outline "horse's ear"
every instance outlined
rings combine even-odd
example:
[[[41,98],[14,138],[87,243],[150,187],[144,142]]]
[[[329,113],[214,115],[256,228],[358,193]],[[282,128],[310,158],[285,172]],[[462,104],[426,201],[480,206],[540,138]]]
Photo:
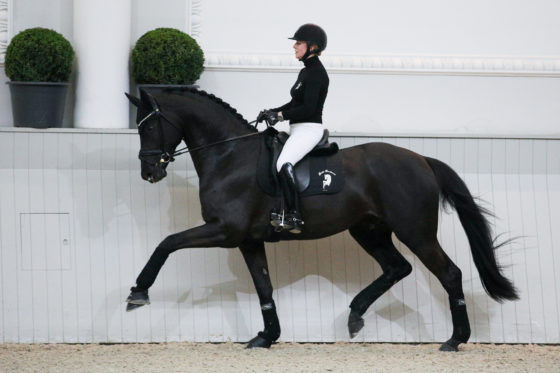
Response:
[[[126,97],[127,97],[132,104],[137,107],[139,107],[140,103],[141,103],[140,99],[125,92]]]
[[[153,110],[157,110],[158,108],[157,102],[155,100],[151,94],[146,90],[142,88],[140,90],[140,94],[141,102],[147,107],[152,109]]]

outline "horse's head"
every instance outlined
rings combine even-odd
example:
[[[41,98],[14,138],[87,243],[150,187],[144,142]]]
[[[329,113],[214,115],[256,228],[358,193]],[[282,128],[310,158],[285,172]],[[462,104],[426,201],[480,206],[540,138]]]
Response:
[[[142,89],[140,98],[125,93],[131,103],[138,108],[136,121],[140,138],[140,147],[139,158],[141,162],[141,175],[143,179],[153,183],[157,182],[164,178],[167,174],[166,170],[168,163],[173,161],[173,154],[177,146],[182,140],[182,134],[180,129],[170,118],[169,113],[162,113],[158,104],[154,97]]]

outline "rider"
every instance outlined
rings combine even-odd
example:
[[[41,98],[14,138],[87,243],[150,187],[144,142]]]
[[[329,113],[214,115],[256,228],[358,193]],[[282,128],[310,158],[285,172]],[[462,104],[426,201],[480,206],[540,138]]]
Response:
[[[303,24],[290,39],[296,41],[293,47],[295,51],[295,57],[304,63],[305,67],[300,71],[297,79],[290,92],[292,98],[290,102],[277,108],[265,110],[260,114],[272,124],[285,120],[290,120],[290,135],[283,148],[276,165],[287,208],[287,212],[284,217],[276,214],[272,218],[271,225],[280,226],[294,233],[300,233],[304,223],[300,214],[299,201],[295,182],[294,165],[318,144],[323,135],[324,129],[322,125],[322,113],[329,86],[329,77],[319,57],[327,44],[327,35],[322,28],[314,24]]]

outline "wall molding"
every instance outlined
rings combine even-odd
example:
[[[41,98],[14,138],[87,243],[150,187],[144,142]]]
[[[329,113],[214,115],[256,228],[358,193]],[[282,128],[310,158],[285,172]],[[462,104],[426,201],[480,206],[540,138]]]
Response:
[[[0,65],[3,65],[5,60],[5,56],[9,41],[11,31],[10,27],[11,13],[11,0],[0,0]]]
[[[505,56],[435,55],[332,55],[327,52],[322,59],[325,66],[331,73],[386,74],[423,75],[511,76],[516,77],[560,77],[560,56],[543,57],[539,56]],[[268,72],[290,72],[300,70],[301,64],[290,54],[250,53],[227,51],[205,51],[205,68],[209,71]],[[203,0],[187,0],[187,21],[186,28],[195,39],[199,40],[202,32],[202,16]]]
[[[325,66],[331,73],[351,73],[412,74],[449,75],[504,76],[560,77],[560,57],[488,56],[429,55],[408,56],[404,55],[331,55],[327,53],[322,58]],[[206,56],[206,69],[210,71],[255,71],[272,72],[293,71],[301,69],[301,63],[294,59],[293,55],[263,54],[224,52],[208,52]]]
[[[420,133],[404,132],[400,133],[396,132],[381,132],[377,131],[371,132],[345,132],[331,131],[329,135],[333,137],[350,138],[361,138],[363,137],[381,139],[388,138],[410,138],[433,139],[480,139],[503,140],[560,140],[560,132],[546,134],[528,133],[509,133],[505,134],[493,133],[488,134],[466,133],[442,133],[434,132]],[[138,129],[110,128],[58,128],[38,129],[26,127],[0,127],[0,134],[28,133],[29,134],[96,134],[133,135],[138,133]]]

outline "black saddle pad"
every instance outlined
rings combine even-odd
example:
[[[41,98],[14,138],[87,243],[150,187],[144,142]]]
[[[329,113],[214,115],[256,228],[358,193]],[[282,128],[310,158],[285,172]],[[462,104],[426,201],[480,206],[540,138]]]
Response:
[[[295,166],[295,170],[300,196],[302,197],[320,194],[331,194],[339,192],[342,188],[344,184],[344,170],[343,170],[341,153],[337,152],[333,154],[325,155],[313,152],[305,157]],[[278,184],[275,166],[276,160],[274,156],[273,149],[274,137],[278,131],[271,129],[265,131],[261,144],[260,155],[257,168],[257,180],[259,185],[264,192],[272,196],[281,196],[281,191]]]

